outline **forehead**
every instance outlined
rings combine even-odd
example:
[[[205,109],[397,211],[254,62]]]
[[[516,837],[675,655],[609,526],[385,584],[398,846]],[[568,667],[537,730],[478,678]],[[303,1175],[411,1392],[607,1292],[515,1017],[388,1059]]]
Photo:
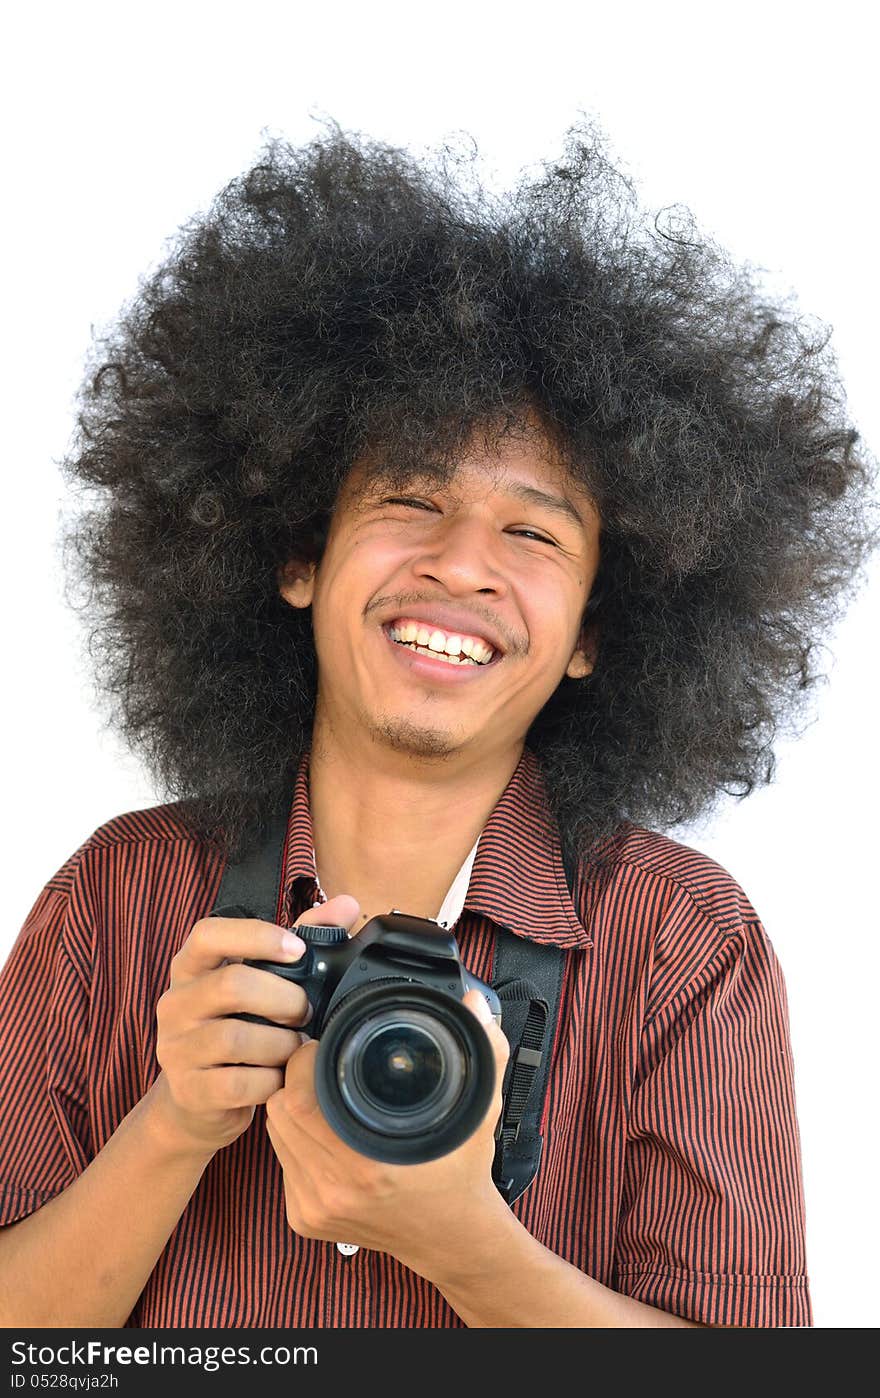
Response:
[[[476,431],[456,458],[442,463],[429,462],[402,464],[376,446],[355,461],[343,485],[339,500],[355,508],[368,505],[377,495],[390,488],[415,487],[439,489],[456,499],[481,498],[492,492],[507,495],[524,504],[551,509],[560,516],[568,515],[572,524],[586,524],[599,517],[596,502],[585,484],[575,476],[551,438],[538,426],[531,424],[521,431],[514,430],[492,439]]]

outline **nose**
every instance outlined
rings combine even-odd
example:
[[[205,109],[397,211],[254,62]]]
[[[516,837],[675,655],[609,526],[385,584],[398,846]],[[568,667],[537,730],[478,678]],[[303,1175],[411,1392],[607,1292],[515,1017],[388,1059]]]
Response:
[[[441,520],[421,546],[420,552],[413,562],[413,573],[420,578],[429,578],[440,583],[452,594],[472,592],[489,592],[498,597],[507,595],[508,586],[498,554],[499,544],[496,532],[490,524],[474,515],[458,515]]]

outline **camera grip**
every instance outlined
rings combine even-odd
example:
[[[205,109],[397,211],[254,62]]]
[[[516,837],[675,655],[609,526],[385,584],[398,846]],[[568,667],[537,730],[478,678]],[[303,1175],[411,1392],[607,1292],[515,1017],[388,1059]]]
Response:
[[[284,963],[267,960],[261,960],[245,958],[242,964],[254,968],[268,971],[294,983],[302,983],[308,980],[311,973],[311,968],[309,964],[311,960],[311,949],[307,948],[300,961],[296,963]]]
[[[296,984],[307,984],[310,977],[313,956],[311,947],[307,947],[300,961],[295,964],[245,958],[242,964],[272,973]],[[229,1017],[271,1027],[290,1028],[290,1026],[281,1024],[265,1017],[245,1012],[238,1012]],[[303,1028],[301,1032],[308,1033],[307,1029]]]

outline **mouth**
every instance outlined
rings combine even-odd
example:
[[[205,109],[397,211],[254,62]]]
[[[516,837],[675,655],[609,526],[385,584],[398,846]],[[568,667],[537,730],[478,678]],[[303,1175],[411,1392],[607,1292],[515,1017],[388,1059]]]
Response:
[[[454,656],[413,643],[393,638],[391,624],[384,624],[381,629],[389,646],[400,662],[406,665],[410,671],[441,682],[452,683],[472,680],[479,674],[494,668],[502,658],[502,653],[496,649],[489,660],[480,663],[464,653]]]

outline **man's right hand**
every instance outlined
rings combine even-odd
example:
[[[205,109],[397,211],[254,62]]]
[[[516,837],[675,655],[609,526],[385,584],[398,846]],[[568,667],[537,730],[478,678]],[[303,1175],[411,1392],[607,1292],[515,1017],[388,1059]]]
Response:
[[[171,983],[157,1003],[157,1058],[162,1070],[148,1094],[169,1138],[185,1149],[203,1152],[209,1157],[241,1135],[252,1122],[256,1107],[283,1087],[286,1062],[302,1040],[297,1027],[307,1024],[312,1012],[303,989],[281,977],[241,964],[244,958],[295,963],[305,952],[305,944],[298,936],[290,952],[283,947],[284,929],[263,920],[210,917],[199,920],[171,963]],[[294,926],[327,924],[352,928],[361,911],[354,897],[339,895],[301,915]],[[230,1017],[239,1013],[251,1013],[289,1027],[269,1027]]]

